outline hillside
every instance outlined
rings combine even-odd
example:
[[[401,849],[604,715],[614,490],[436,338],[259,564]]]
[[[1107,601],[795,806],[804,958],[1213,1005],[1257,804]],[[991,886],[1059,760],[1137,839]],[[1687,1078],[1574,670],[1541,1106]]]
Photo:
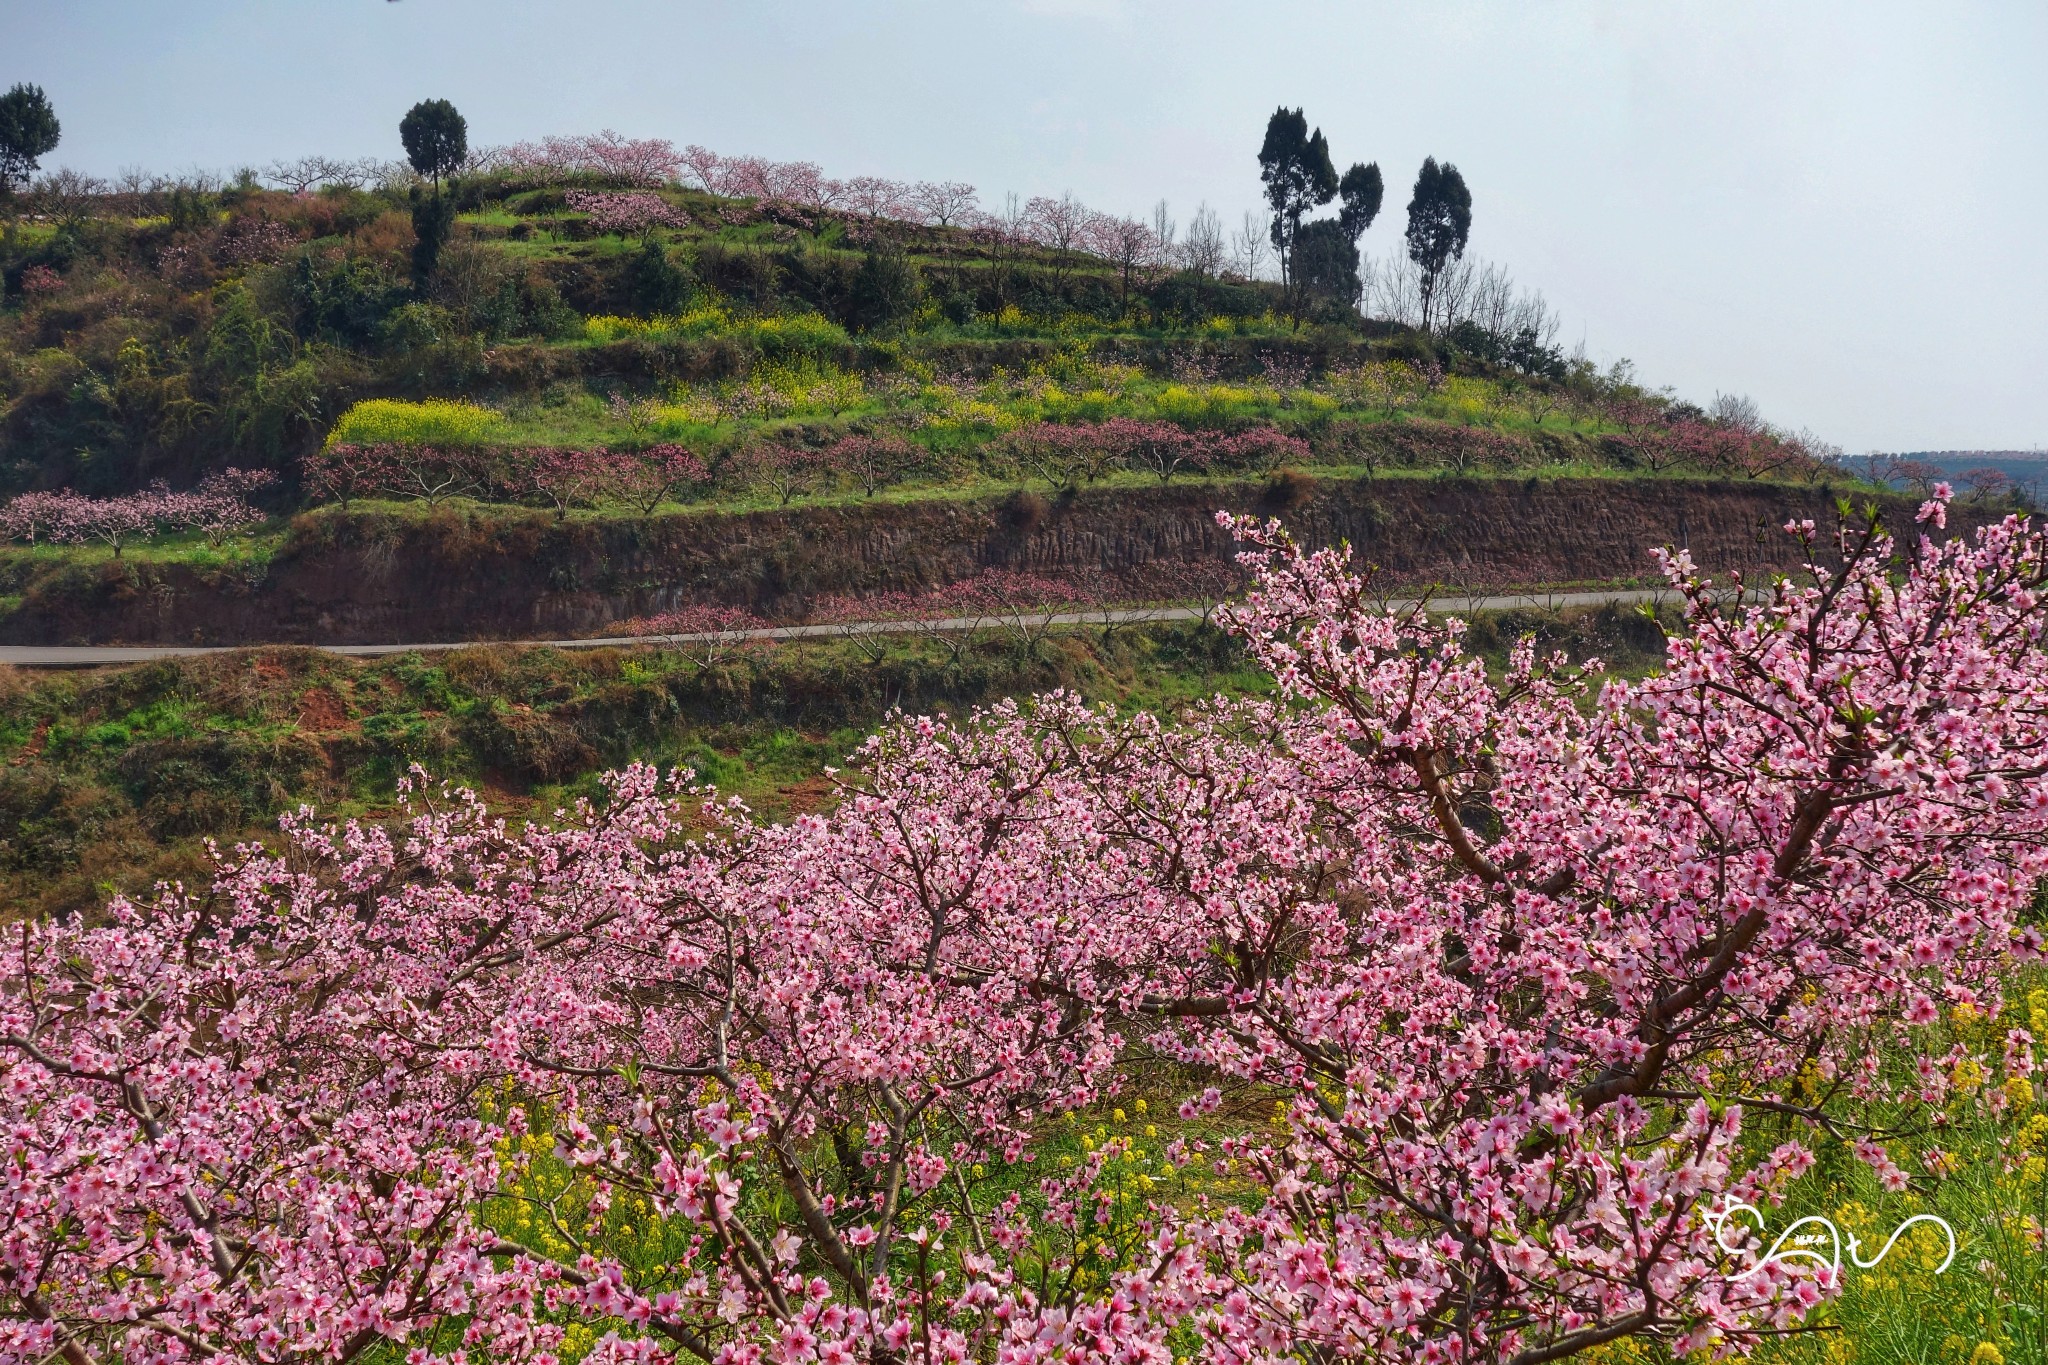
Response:
[[[1215,253],[1119,251],[1078,205],[1040,201],[1002,221],[908,202],[800,204],[789,175],[702,172],[690,189],[615,157],[594,162],[499,154],[435,192],[398,182],[286,192],[245,182],[108,185],[51,176],[0,235],[0,489],[15,550],[0,550],[0,633],[11,639],[311,639],[324,615],[277,607],[279,591],[309,601],[308,577],[352,578],[345,559],[321,570],[308,555],[350,534],[287,524],[293,511],[463,507],[490,522],[529,508],[567,526],[699,513],[798,518],[807,543],[1022,497],[1060,512],[1084,489],[1144,512],[1152,489],[1215,488],[1172,503],[1284,508],[1325,488],[1411,479],[1719,479],[1733,486],[1853,482],[1826,446],[1776,431],[1741,402],[1703,409],[1547,346],[1545,309],[1490,272],[1462,294],[1461,312],[1431,331],[1366,319],[1346,296],[1233,274]],[[460,588],[474,639],[525,619],[584,632],[655,607],[720,602],[801,613],[807,592],[931,591],[978,569],[1012,564],[1121,575],[1116,556],[986,548],[778,585],[773,563],[644,573],[618,587],[627,553],[564,569],[567,581],[483,578]],[[1499,526],[1469,527],[1407,567],[1416,581],[1469,577]],[[1636,548],[1615,548],[1607,573],[1558,562],[1521,566],[1544,580],[1637,577]],[[591,589],[594,578],[614,585],[565,615],[539,599]],[[871,559],[873,548],[853,543],[805,551],[804,559]],[[1637,529],[1661,542],[1685,521],[1661,512]],[[227,590],[243,607],[191,607]],[[299,586],[263,586],[274,564]]]
[[[1233,453],[1241,461],[1355,458],[1421,466],[1687,466],[1768,476],[1812,454],[1642,390],[1623,369],[1605,375],[1509,328],[1512,297],[1435,335],[1363,319],[1349,303],[1170,259],[1113,261],[1025,222],[963,229],[759,197],[723,197],[672,185],[656,190],[598,172],[508,169],[471,173],[449,184],[446,241],[422,243],[415,224],[439,234],[431,196],[339,186],[297,195],[254,186],[46,187],[0,240],[0,440],[6,451],[3,488],[123,492],[159,478],[181,487],[224,465],[277,469],[296,490],[297,462],[336,434],[436,442],[449,433],[422,418],[344,423],[362,399],[458,399],[490,409],[489,429],[460,439],[516,449],[685,443],[704,459],[728,501],[755,485],[740,455],[767,442],[819,449],[849,431],[903,436],[914,448],[902,476],[933,483],[1015,471],[1017,452],[991,456],[990,444],[1021,426],[1131,418],[1223,432],[1275,429],[1309,445]],[[1499,437],[1465,450],[1462,432]]]

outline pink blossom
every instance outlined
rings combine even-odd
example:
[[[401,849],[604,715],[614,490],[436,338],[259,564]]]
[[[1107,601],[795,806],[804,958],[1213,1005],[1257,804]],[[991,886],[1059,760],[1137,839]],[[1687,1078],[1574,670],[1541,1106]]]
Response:
[[[908,1352],[1045,1365],[1350,1358],[1420,1363],[1566,1355],[1628,1333],[1743,1349],[1796,1323],[1840,1286],[1793,1263],[1739,1278],[1708,1214],[1781,1196],[1814,1165],[1802,1144],[1744,1141],[1751,1101],[1862,1130],[1884,1106],[1946,1103],[1954,1057],[1914,1022],[1946,999],[1993,1007],[2048,863],[2048,543],[2017,517],[1939,544],[1848,528],[1761,602],[1733,607],[1675,554],[1663,566],[1686,615],[1656,676],[1624,680],[1518,648],[1501,677],[1464,649],[1459,624],[1382,608],[1344,550],[1303,550],[1273,525],[1228,519],[1254,586],[1218,616],[1272,678],[1272,691],[1156,715],[1094,707],[1067,693],[1002,702],[967,720],[900,716],[856,751],[824,811],[773,824],[681,775],[632,766],[543,824],[500,819],[474,794],[409,779],[395,824],[287,816],[280,848],[221,849],[210,889],[175,886],[63,923],[23,921],[0,967],[0,1125],[10,1149],[0,1200],[0,1356],[343,1358],[363,1342],[540,1361],[569,1312],[606,1314],[598,1360],[665,1359],[678,1342],[727,1365]],[[1023,1158],[1059,1115],[1109,1098],[1134,1054],[1190,1078],[1171,1160],[1230,1172],[1248,1197],[1133,1207],[1136,1235],[1097,1249],[1122,1140],[1038,1175],[1031,1200],[974,1188],[962,1168]],[[560,1189],[561,1161],[578,1173],[592,1219],[658,1208],[664,1259],[501,1228]],[[1269,1124],[1227,1121],[1244,1095],[1284,1098]],[[1906,1179],[1875,1134],[1857,1148],[1885,1184]]]

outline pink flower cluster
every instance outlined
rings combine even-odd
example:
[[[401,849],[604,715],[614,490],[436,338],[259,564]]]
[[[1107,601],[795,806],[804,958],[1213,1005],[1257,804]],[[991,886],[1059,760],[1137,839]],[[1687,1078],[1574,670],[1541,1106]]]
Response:
[[[638,766],[548,825],[511,826],[469,793],[414,790],[403,827],[286,818],[286,851],[224,850],[213,888],[12,929],[0,979],[0,1356],[12,1360],[348,1359],[373,1344],[423,1365],[556,1359],[568,1323],[589,1323],[602,1365],[688,1353],[719,1365],[844,1365],[879,1358],[1073,1365],[1340,1359],[1540,1362],[1645,1333],[1673,1353],[1744,1350],[1836,1291],[1830,1275],[1781,1261],[1748,1276],[1711,1232],[1725,1201],[1779,1197],[1813,1162],[1794,1137],[1769,1150],[1744,1139],[1745,1107],[1859,1130],[1875,1105],[1943,1104],[1955,1057],[1924,1026],[1956,1003],[1996,1016],[2000,973],[2043,943],[2024,915],[2048,868],[2048,544],[2022,520],[1903,550],[1871,525],[1828,544],[1801,523],[1811,577],[1733,611],[1675,554],[1664,568],[1688,615],[1659,676],[1625,681],[1518,650],[1504,679],[1461,650],[1459,626],[1380,609],[1347,558],[1229,518],[1257,583],[1223,618],[1276,680],[1277,696],[1214,700],[1168,720],[1053,696],[998,705],[969,722],[903,718],[861,748],[832,811],[779,825]],[[1226,1088],[1285,1112],[1275,1126],[1169,1145],[1171,1164],[1214,1163],[1248,1182],[1238,1201],[1116,1196],[1121,1143],[992,1196],[975,1165],[1040,1161],[1046,1131],[1165,1058],[1186,1081],[1185,1120],[1215,1114]],[[2005,1029],[1986,1071],[2032,1067],[2036,1040]]]
[[[100,542],[109,546],[118,558],[125,546],[169,532],[198,529],[216,548],[230,537],[265,519],[265,514],[247,501],[249,495],[278,482],[272,471],[228,468],[209,475],[193,490],[176,492],[159,483],[140,493],[97,499],[68,490],[20,494],[0,509],[0,535],[34,544],[44,539],[58,543]]]
[[[566,206],[572,211],[587,214],[592,227],[600,233],[624,236],[648,234],[658,227],[678,228],[687,225],[688,215],[665,200],[658,194],[646,191],[616,192],[569,190],[565,196]]]
[[[274,219],[253,215],[239,218],[230,223],[219,235],[216,252],[223,262],[233,265],[248,265],[274,260],[295,245],[298,239],[291,227]]]
[[[711,475],[697,455],[675,443],[662,443],[632,451],[603,448],[546,448],[514,452],[509,456],[513,485],[526,487],[556,508],[558,515],[575,506],[599,507],[609,503],[623,504],[646,516],[663,503],[686,498],[706,487]]]
[[[978,219],[975,187],[957,182],[902,182],[875,176],[858,176],[842,180],[826,176],[817,164],[808,162],[778,162],[751,156],[726,157],[692,144],[681,156],[686,182],[714,195],[784,203],[815,212],[836,208],[870,219],[897,219],[941,226],[970,225]]]

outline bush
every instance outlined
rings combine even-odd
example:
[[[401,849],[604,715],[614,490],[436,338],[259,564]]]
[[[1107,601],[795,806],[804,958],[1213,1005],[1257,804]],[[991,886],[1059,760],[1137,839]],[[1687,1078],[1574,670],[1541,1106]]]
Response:
[[[1313,498],[1317,485],[1313,477],[1299,470],[1281,469],[1268,480],[1262,492],[1261,508],[1275,511],[1292,511],[1304,505]]]
[[[636,306],[648,314],[671,314],[686,305],[692,290],[691,277],[673,262],[661,244],[649,239],[641,245],[627,269],[627,285]]]
[[[922,284],[916,268],[897,251],[876,250],[867,252],[853,281],[848,306],[848,322],[856,331],[877,331],[901,324],[915,315],[922,298]]]
[[[344,413],[328,436],[326,445],[389,443],[412,445],[473,446],[490,442],[504,423],[503,415],[470,403],[439,399],[416,401],[374,399],[357,402]]]

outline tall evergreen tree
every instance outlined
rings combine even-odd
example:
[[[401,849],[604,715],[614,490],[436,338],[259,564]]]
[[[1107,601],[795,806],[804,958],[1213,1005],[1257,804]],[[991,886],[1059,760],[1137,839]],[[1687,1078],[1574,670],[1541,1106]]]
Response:
[[[1424,159],[1408,209],[1406,240],[1409,256],[1421,272],[1424,329],[1432,325],[1435,296],[1444,271],[1463,254],[1471,228],[1471,196],[1462,176],[1451,162],[1439,166],[1433,157]]]
[[[434,99],[419,102],[408,111],[400,125],[400,136],[409,162],[417,173],[433,181],[437,194],[443,177],[456,173],[467,158],[466,121],[448,100]]]
[[[1376,218],[1383,202],[1384,188],[1380,170],[1376,163],[1355,164],[1345,172],[1338,185],[1340,206],[1338,222],[1343,232],[1355,244]]]
[[[36,170],[40,158],[59,145],[60,124],[48,99],[40,87],[27,84],[15,84],[0,100],[0,197],[6,197],[18,184],[25,183]]]
[[[1329,153],[1327,141],[1318,127],[1311,135],[1302,109],[1289,110],[1281,106],[1271,116],[1258,157],[1267,201],[1274,214],[1270,237],[1280,254],[1284,284],[1291,282],[1295,239],[1299,236],[1303,214],[1330,202],[1338,192],[1338,177]]]
[[[467,160],[466,120],[447,99],[430,99],[415,104],[400,122],[400,136],[409,162],[417,174],[433,181],[433,195],[423,195],[416,186],[412,191],[411,215],[416,237],[412,258],[413,279],[416,290],[424,290],[437,267],[439,254],[454,230],[454,204],[441,195],[442,178],[453,175]]]
[[[453,233],[455,214],[455,200],[437,193],[425,194],[416,185],[411,192],[411,217],[416,237],[411,262],[415,289],[423,293],[437,268],[439,255]]]

